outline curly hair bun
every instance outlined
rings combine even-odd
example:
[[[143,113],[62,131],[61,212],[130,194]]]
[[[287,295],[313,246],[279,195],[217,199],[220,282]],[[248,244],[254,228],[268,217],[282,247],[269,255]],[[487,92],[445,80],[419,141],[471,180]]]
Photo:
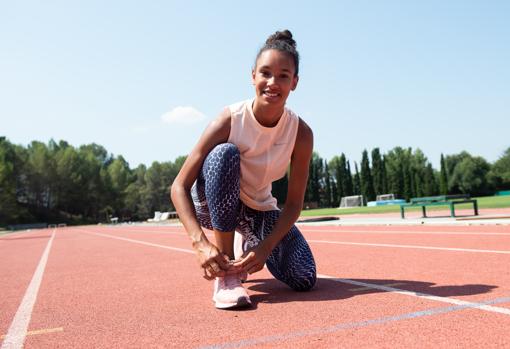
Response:
[[[284,30],[282,31],[276,31],[274,34],[270,35],[266,41],[266,45],[270,45],[275,43],[278,41],[283,41],[285,42],[295,49],[296,47],[296,41],[293,39],[292,34],[289,30]]]
[[[255,67],[260,56],[264,51],[274,49],[287,54],[293,59],[295,67],[295,76],[297,76],[299,72],[299,54],[296,48],[296,42],[293,38],[292,33],[288,30],[284,30],[282,31],[277,31],[273,34],[268,37],[266,41],[264,46],[260,49],[256,57],[255,63]]]

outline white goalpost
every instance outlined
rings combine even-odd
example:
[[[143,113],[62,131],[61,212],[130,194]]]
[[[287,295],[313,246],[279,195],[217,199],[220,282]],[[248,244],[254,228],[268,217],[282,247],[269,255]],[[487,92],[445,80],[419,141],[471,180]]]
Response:
[[[362,195],[355,195],[353,196],[341,197],[341,202],[339,208],[357,207],[364,206],[364,200]]]
[[[376,200],[377,201],[394,200],[395,200],[395,198],[394,194],[380,194],[382,195],[377,195]]]

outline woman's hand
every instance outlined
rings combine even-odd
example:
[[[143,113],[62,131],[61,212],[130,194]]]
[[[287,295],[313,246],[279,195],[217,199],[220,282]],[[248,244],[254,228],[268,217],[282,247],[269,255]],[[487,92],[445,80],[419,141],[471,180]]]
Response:
[[[228,256],[220,252],[216,246],[207,241],[205,241],[195,246],[195,250],[199,261],[200,266],[204,269],[204,273],[203,277],[208,280],[212,280],[219,276],[224,276],[231,266]]]
[[[234,262],[233,265],[235,268],[239,268],[244,270],[250,274],[252,274],[262,270],[263,267],[272,250],[267,245],[263,240],[258,246],[245,252],[239,261]]]

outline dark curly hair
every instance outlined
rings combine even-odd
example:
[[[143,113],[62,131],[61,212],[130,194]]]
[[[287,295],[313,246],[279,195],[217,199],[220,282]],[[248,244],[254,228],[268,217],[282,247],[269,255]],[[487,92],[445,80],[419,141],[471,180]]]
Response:
[[[277,31],[273,34],[268,37],[266,41],[264,46],[260,49],[256,57],[255,66],[258,59],[263,52],[267,50],[274,49],[280,51],[289,55],[293,59],[295,67],[295,76],[298,76],[299,70],[299,54],[296,48],[296,41],[293,39],[292,34],[289,30],[285,30],[281,31]]]

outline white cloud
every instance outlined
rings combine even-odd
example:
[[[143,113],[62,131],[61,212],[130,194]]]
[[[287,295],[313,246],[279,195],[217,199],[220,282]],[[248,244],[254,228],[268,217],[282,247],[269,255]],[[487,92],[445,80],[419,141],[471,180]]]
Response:
[[[184,106],[179,106],[166,113],[161,116],[161,120],[166,123],[171,124],[194,124],[200,122],[206,118],[204,114],[192,107]]]

